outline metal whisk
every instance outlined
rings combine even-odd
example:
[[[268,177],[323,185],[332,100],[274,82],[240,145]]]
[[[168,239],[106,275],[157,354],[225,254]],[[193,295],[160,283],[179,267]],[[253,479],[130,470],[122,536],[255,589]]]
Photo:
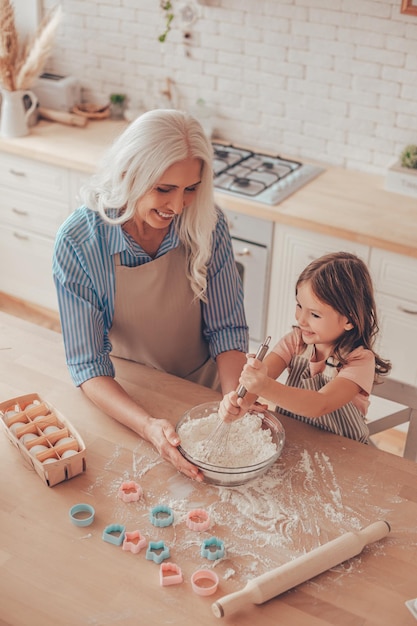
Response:
[[[206,440],[206,451],[202,460],[208,461],[212,458],[220,459],[224,455],[227,448],[230,431],[233,422],[225,422],[224,420],[220,419]],[[262,361],[264,358],[269,348],[271,338],[269,335],[257,350],[256,359]],[[237,392],[238,397],[242,398],[246,395],[247,391],[243,385],[239,385]]]

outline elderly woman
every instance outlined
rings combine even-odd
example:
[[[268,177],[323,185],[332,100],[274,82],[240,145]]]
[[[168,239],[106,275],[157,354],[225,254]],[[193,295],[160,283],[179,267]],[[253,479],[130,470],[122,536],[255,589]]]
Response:
[[[177,449],[179,439],[169,421],[152,416],[126,392],[116,380],[111,355],[131,360],[221,390],[224,395],[236,387],[248,347],[248,334],[243,305],[243,291],[234,260],[230,237],[225,216],[214,204],[211,145],[198,121],[186,113],[172,110],[153,110],[139,117],[120,135],[108,152],[99,171],[82,191],[83,205],[66,220],[57,233],[53,263],[67,363],[73,381],[98,407],[154,445],[161,455],[187,476],[202,480],[196,467],[186,461]]]

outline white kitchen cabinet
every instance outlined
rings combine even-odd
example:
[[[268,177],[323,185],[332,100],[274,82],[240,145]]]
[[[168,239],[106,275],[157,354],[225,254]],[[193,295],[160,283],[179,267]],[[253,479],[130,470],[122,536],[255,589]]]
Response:
[[[80,196],[80,190],[83,185],[90,179],[91,175],[87,174],[87,173],[74,170],[70,170],[70,207],[71,211],[79,207],[82,203]]]
[[[377,341],[376,348],[381,357],[389,359],[392,364],[391,376],[413,385],[417,385],[417,279],[417,259],[373,248],[370,257],[370,267],[375,287],[375,294],[379,319],[380,332]]]
[[[3,270],[0,274],[0,291],[57,311],[57,301],[52,276],[52,255],[55,232],[70,211],[70,175],[67,169],[6,153],[0,153],[0,226],[0,260]]]
[[[369,259],[370,247],[347,240],[279,224],[275,224],[272,264],[271,271],[271,286],[268,313],[267,331],[272,338],[272,345],[278,341],[282,336],[291,330],[291,326],[295,323],[295,283],[302,270],[313,260],[327,253],[337,251],[344,251],[356,254],[367,263]]]

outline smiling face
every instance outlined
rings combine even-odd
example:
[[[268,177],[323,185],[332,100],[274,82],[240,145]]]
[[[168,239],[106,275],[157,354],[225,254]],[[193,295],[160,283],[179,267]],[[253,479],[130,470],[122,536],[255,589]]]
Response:
[[[161,177],[145,195],[138,200],[136,207],[135,224],[139,231],[146,232],[150,229],[168,230],[170,224],[175,217],[180,215],[190,205],[196,194],[201,178],[202,160],[195,158],[189,158],[173,164],[167,169]]]
[[[297,291],[296,320],[302,332],[302,340],[308,345],[315,344],[320,359],[324,359],[328,358],[337,339],[345,332],[351,330],[353,327],[346,317],[338,313],[334,308],[318,299],[315,295],[308,280],[298,284]]]

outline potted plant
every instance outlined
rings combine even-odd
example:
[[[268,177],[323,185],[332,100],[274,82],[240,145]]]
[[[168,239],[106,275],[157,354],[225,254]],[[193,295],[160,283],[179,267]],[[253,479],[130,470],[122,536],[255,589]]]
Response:
[[[398,161],[391,166],[388,171],[385,183],[385,189],[414,197],[417,197],[417,145],[409,144],[403,150]]]
[[[110,107],[111,115],[112,119],[124,119],[124,112],[126,105],[126,101],[127,97],[126,94],[112,93],[110,96]]]

